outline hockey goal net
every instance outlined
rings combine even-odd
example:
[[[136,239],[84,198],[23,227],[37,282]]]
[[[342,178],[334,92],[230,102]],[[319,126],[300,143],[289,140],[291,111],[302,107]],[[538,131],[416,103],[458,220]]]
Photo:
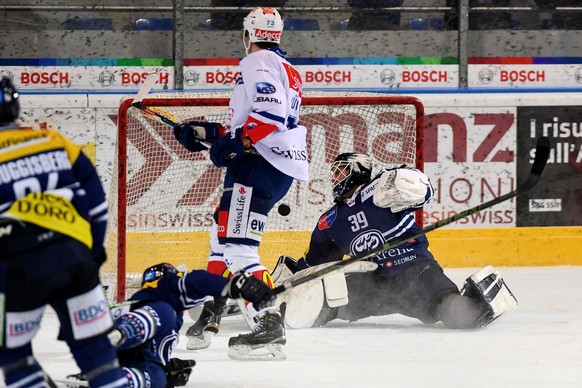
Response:
[[[175,140],[171,127],[131,106],[132,99],[125,99],[119,108],[117,153],[109,199],[111,205],[107,239],[108,261],[101,270],[104,282],[110,286],[110,299],[120,300],[126,297],[127,288],[138,285],[143,269],[164,260],[176,265],[185,264],[188,269],[205,268],[209,249],[209,231],[221,192],[223,171],[212,164],[206,152],[190,153]],[[271,211],[259,251],[263,264],[272,269],[278,257],[283,254],[299,258],[308,246],[310,232],[315,226],[319,217],[333,202],[330,181],[330,164],[340,152],[368,153],[374,158],[376,168],[405,163],[423,169],[423,104],[414,97],[374,94],[304,93],[300,123],[308,128],[309,183],[294,182],[286,197],[280,202],[289,206],[292,211],[286,217],[278,213],[278,203]],[[216,93],[195,94],[160,93],[148,95],[143,105],[160,108],[172,114],[177,122],[193,119],[224,123],[227,115],[228,95]]]

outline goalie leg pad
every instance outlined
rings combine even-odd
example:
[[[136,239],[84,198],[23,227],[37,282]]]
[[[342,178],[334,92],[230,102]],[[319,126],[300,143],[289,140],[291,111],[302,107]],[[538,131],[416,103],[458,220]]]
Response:
[[[518,304],[516,298],[507,286],[499,273],[491,266],[487,266],[478,271],[474,274],[467,278],[461,292],[461,294],[480,301],[486,306],[486,313],[477,321],[477,326],[482,327],[486,326],[499,317],[516,309]]]
[[[283,255],[278,258],[277,264],[271,273],[271,276],[275,286],[276,287],[280,285],[289,278],[296,272],[297,262],[294,258],[289,256]]]
[[[317,279],[292,288],[278,296],[278,305],[286,303],[285,321],[288,327],[296,329],[302,328],[313,327],[317,322],[321,322],[321,314],[330,314],[330,307],[331,309],[345,305],[349,302],[347,284],[345,279],[346,273],[365,272],[370,272],[375,270],[379,267],[376,263],[364,261],[355,262],[325,276],[321,279]],[[286,279],[286,281],[293,281],[335,264],[337,262],[331,262],[308,268],[298,272]],[[329,321],[331,319],[326,319],[325,322]],[[320,326],[323,324],[316,324]]]
[[[337,271],[332,276],[327,276],[320,280],[307,283],[291,289],[282,295],[279,299],[280,304],[285,303],[285,307],[280,308],[285,310],[284,318],[286,325],[290,328],[294,329],[307,328],[315,326],[322,326],[324,323],[315,324],[322,321],[320,317],[322,313],[329,314],[329,310],[348,304],[348,291],[343,271]],[[330,319],[326,319],[325,324]]]
[[[326,276],[322,279],[324,291],[325,299],[328,306],[332,308],[342,306],[348,304],[348,291],[344,271],[340,270],[332,273]]]
[[[324,290],[322,280],[309,282],[299,286],[292,288],[279,296],[277,303],[281,305],[280,309],[285,311],[284,318],[287,326],[293,329],[308,328],[313,326],[324,306]],[[281,306],[285,303],[285,307]]]

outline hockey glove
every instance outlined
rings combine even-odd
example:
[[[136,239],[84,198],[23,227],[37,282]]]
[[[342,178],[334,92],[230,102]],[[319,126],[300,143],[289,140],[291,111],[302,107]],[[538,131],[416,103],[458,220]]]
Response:
[[[244,152],[244,146],[242,138],[242,128],[236,128],[238,129],[232,130],[223,137],[214,142],[210,150],[210,160],[218,167],[225,167],[229,165],[233,157]]]
[[[227,296],[233,299],[236,299],[241,297],[252,303],[254,308],[258,311],[274,305],[276,298],[276,294],[262,281],[255,277],[250,273],[246,271],[239,271],[233,276],[222,291],[222,296]]]
[[[176,358],[171,358],[168,362],[165,367],[167,383],[166,387],[171,388],[181,386],[185,386],[188,382],[192,369],[196,364],[195,360],[184,360]]]
[[[205,136],[207,132],[214,135],[214,132],[218,132],[218,126],[223,127],[217,123],[208,123],[197,121],[192,121],[192,122],[176,125],[173,130],[174,134],[177,141],[188,150],[192,152],[197,152],[207,150],[207,146],[200,142],[200,140],[206,140]],[[211,124],[210,128],[214,128],[208,131],[201,125],[202,123],[207,124]]]

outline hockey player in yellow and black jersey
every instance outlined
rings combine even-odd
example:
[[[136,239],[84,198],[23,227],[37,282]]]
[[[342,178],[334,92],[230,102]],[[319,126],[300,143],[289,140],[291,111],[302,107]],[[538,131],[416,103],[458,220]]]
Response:
[[[0,367],[3,372],[6,386],[45,386],[42,370],[33,355],[31,341],[38,331],[45,307],[50,304],[56,312],[61,324],[59,338],[67,343],[82,373],[87,376],[91,387],[126,387],[127,380],[107,335],[113,324],[108,304],[99,280],[99,269],[105,258],[103,243],[107,219],[107,204],[103,188],[93,165],[78,147],[54,130],[37,130],[19,127],[14,123],[19,113],[19,96],[10,79],[5,77],[0,80]]]

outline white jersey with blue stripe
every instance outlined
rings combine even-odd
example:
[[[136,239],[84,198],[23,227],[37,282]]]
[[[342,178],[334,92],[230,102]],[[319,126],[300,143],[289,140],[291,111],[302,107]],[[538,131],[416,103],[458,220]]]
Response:
[[[229,116],[226,123],[227,130],[242,127],[244,137],[250,138],[255,149],[270,163],[280,171],[296,179],[304,181],[308,181],[308,166],[306,140],[307,129],[299,124],[299,119],[302,96],[302,81],[299,73],[284,57],[284,53],[278,48],[260,50],[250,54],[239,62],[241,72],[233,91],[229,107]]]

